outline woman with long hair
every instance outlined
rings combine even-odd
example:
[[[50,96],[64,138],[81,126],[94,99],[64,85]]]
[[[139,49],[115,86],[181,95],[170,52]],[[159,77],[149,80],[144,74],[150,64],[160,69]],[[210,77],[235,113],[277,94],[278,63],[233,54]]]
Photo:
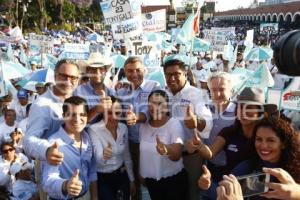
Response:
[[[300,136],[292,127],[290,123],[278,117],[266,117],[259,122],[254,128],[252,140],[256,150],[255,156],[251,159],[243,162],[236,166],[232,173],[235,175],[243,175],[251,173],[257,171],[262,171],[262,167],[275,168],[281,168],[287,171],[292,177],[296,182],[300,183]]]

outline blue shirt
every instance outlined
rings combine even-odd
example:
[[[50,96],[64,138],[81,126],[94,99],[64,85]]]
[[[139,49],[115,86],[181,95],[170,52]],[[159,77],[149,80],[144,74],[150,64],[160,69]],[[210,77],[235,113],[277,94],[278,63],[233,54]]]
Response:
[[[42,185],[44,189],[50,197],[57,199],[64,199],[69,198],[62,193],[62,186],[63,182],[69,180],[77,169],[79,169],[79,178],[82,183],[82,189],[80,195],[81,195],[88,191],[90,183],[97,180],[96,163],[93,153],[93,150],[91,140],[88,134],[84,130],[81,134],[82,138],[82,143],[80,149],[74,146],[74,142],[68,135],[65,130],[61,127],[58,132],[54,133],[49,139],[50,143],[58,142],[59,146],[59,151],[63,153],[65,156],[62,164],[58,166],[54,166],[45,161],[42,164]]]
[[[62,110],[63,102],[60,98],[53,94],[52,90],[48,89],[44,94],[40,96],[36,102],[32,104],[29,114],[28,120],[28,124],[25,137],[24,138],[24,149],[26,154],[37,159],[42,160],[46,160],[46,151],[50,145],[47,140],[54,132],[58,131],[63,122],[62,119]]]
[[[208,145],[212,145],[215,139],[223,128],[231,126],[235,121],[236,117],[235,112],[236,108],[236,104],[231,102],[230,102],[224,112],[220,113],[217,112],[214,106],[215,105],[208,105],[213,117],[213,124],[212,129],[207,139],[204,139],[204,143]],[[226,165],[226,155],[224,151],[223,150],[220,152],[211,159],[210,162],[218,166],[222,166]]]
[[[97,94],[95,90],[92,86],[90,82],[90,81],[86,84],[79,85],[73,93],[74,96],[79,96],[85,99],[86,100],[90,110],[92,108],[94,107],[99,104],[99,103],[101,99],[99,95],[100,94]],[[110,89],[106,87],[104,89],[107,96],[109,96],[113,94],[113,91]]]
[[[118,95],[117,97],[121,99],[124,108],[128,109],[129,105],[133,105],[134,113],[136,114],[141,113],[141,112],[148,116],[148,97],[151,92],[155,90],[161,89],[159,83],[155,81],[149,80],[144,80],[140,86],[136,89],[132,91],[122,89],[118,91]],[[135,143],[139,143],[139,130],[140,124],[138,123],[132,126],[128,126],[128,130],[129,140]]]

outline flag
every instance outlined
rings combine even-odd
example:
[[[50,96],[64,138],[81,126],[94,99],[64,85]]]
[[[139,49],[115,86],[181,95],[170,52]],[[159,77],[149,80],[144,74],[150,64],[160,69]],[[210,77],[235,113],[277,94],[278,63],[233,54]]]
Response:
[[[200,29],[199,25],[200,21],[200,4],[198,1],[198,6],[197,11],[194,17],[193,22],[193,29],[194,35],[196,35],[200,33],[200,32],[199,28]]]
[[[256,87],[261,89],[265,92],[268,87],[273,87],[274,85],[274,80],[267,66],[263,62],[255,72],[242,68],[236,68],[232,73],[231,71],[231,75],[234,91],[234,96],[242,91],[244,87]]]
[[[179,32],[176,39],[176,42],[183,43],[185,43],[193,39],[197,33],[198,34],[201,31],[199,31],[200,13],[200,3],[198,3],[198,6],[196,14],[193,13],[187,18]]]

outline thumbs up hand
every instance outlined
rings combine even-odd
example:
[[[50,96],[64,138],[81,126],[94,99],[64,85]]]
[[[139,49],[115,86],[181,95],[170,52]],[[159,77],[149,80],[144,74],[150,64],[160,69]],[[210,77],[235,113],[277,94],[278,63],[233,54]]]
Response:
[[[133,106],[131,105],[130,105],[127,112],[126,113],[126,119],[127,125],[132,126],[136,124],[137,122],[137,117],[133,110]]]
[[[156,148],[157,152],[161,155],[168,155],[168,150],[165,144],[161,142],[158,136],[156,136],[156,141],[157,143]]]
[[[64,154],[60,152],[59,151],[59,145],[56,141],[54,144],[47,149],[46,154],[47,162],[51,165],[60,165],[63,161]]]
[[[192,106],[190,105],[188,105],[186,112],[185,118],[184,119],[184,123],[187,128],[192,129],[197,128],[197,117],[194,113],[192,109]]]
[[[108,142],[108,146],[103,150],[103,159],[106,160],[110,159],[112,156],[112,146],[110,142]]]
[[[99,94],[100,98],[100,102],[97,106],[97,112],[102,113],[104,113],[105,110],[111,108],[112,106],[112,102],[111,97],[107,96],[104,90],[101,90],[97,92]]]
[[[77,169],[74,173],[72,177],[71,177],[68,182],[67,180],[66,190],[69,195],[74,196],[78,196],[80,193],[82,189],[82,183],[79,178],[79,169]]]
[[[198,180],[198,186],[200,189],[207,190],[210,188],[211,184],[211,174],[207,167],[204,164],[202,167],[203,173]]]
[[[202,143],[201,139],[200,139],[196,130],[194,130],[194,134],[192,139],[188,140],[187,145],[186,145],[188,153],[190,153],[190,154],[195,152],[199,147],[199,145],[203,144]]]

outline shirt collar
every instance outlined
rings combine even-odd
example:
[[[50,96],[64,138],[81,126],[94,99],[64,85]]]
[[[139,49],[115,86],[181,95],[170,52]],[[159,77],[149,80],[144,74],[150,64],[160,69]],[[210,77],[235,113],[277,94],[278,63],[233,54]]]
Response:
[[[72,140],[66,131],[65,132],[64,125],[62,125],[59,130],[59,135],[62,140],[67,144],[72,144],[74,143],[73,138]]]
[[[58,96],[56,96],[53,92],[53,87],[51,87],[47,89],[46,95],[50,98],[56,102],[64,103],[63,102]]]
[[[174,95],[173,94],[168,88],[168,90],[172,95],[173,96],[179,96],[183,95],[184,92],[188,89],[192,87],[188,81],[187,80],[183,88],[178,92]]]
[[[144,79],[140,86],[135,90],[142,89],[140,90],[145,91],[146,87],[146,83],[145,79]]]

